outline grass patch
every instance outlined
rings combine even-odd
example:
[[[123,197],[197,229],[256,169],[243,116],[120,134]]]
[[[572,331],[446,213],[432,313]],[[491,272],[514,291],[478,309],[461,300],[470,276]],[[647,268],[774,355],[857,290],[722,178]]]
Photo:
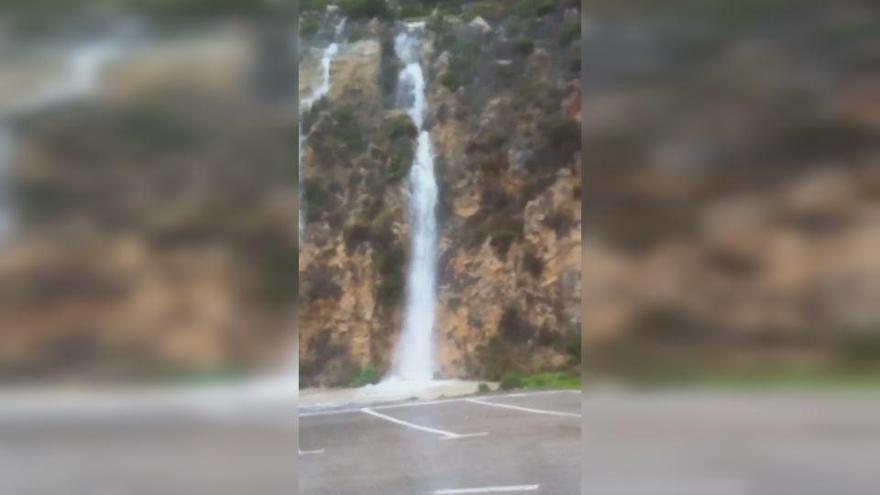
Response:
[[[576,375],[562,372],[552,372],[548,373],[541,373],[529,376],[525,380],[525,388],[531,390],[554,389],[581,389],[582,381],[580,375]]]
[[[581,389],[582,381],[579,375],[561,372],[554,372],[540,373],[532,375],[526,375],[516,372],[508,372],[503,377],[500,383],[500,390],[507,390],[519,389],[534,390],[563,389],[573,389],[577,390]]]
[[[372,384],[377,384],[382,379],[378,372],[374,369],[370,368],[365,368],[367,369],[360,370],[350,384],[351,387],[357,387],[357,388]]]

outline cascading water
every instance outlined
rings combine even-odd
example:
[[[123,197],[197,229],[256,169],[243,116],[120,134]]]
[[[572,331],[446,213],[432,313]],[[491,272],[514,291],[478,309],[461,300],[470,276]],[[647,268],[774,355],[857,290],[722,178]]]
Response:
[[[395,41],[395,49],[398,57],[405,65],[400,74],[398,84],[398,104],[407,111],[418,129],[417,147],[409,176],[409,211],[411,246],[407,280],[403,330],[395,353],[392,371],[385,381],[427,382],[432,380],[436,371],[433,335],[436,299],[437,233],[436,209],[438,190],[434,174],[434,157],[430,133],[424,129],[424,115],[426,102],[424,73],[420,63],[418,34],[421,26],[409,24],[408,29],[398,35]]]
[[[342,37],[343,32],[347,19],[343,17],[334,29],[334,40],[322,51],[321,64],[321,77],[320,84],[315,87],[310,95],[300,102],[298,146],[299,152],[298,174],[299,178],[299,233],[300,245],[304,232],[305,223],[304,219],[305,203],[303,199],[302,172],[302,156],[305,142],[308,137],[303,135],[302,117],[319,101],[329,93],[332,84],[331,77],[331,68],[340,48],[339,41]]]

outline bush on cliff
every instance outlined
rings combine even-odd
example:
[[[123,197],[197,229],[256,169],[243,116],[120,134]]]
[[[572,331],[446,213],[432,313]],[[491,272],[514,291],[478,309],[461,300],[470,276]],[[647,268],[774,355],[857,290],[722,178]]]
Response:
[[[514,8],[515,13],[523,17],[541,17],[554,11],[560,2],[557,0],[520,0]]]
[[[345,0],[340,2],[340,6],[346,14],[348,16],[355,19],[367,19],[378,18],[384,20],[392,20],[394,16],[386,1],[387,0]]]

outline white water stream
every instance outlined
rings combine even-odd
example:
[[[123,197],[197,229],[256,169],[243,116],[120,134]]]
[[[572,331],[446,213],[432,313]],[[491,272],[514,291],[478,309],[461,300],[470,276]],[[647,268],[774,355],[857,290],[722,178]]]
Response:
[[[405,65],[400,74],[398,85],[398,104],[407,111],[419,131],[415,156],[409,175],[410,260],[408,268],[403,328],[395,353],[392,370],[385,382],[398,382],[427,383],[433,380],[437,371],[433,331],[435,322],[436,300],[437,236],[436,208],[438,192],[434,171],[434,155],[430,134],[424,127],[424,117],[426,105],[425,80],[419,54],[421,43],[418,36],[421,26],[408,26],[407,30],[399,34],[394,42],[397,55]]]

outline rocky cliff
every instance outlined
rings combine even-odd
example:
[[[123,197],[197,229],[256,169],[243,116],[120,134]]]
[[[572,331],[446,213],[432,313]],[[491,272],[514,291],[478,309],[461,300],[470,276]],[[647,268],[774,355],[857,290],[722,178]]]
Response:
[[[580,12],[570,5],[558,5],[538,16],[496,15],[488,18],[433,15],[427,19],[421,60],[428,78],[428,118],[440,191],[438,217],[440,226],[437,341],[442,372],[446,377],[499,378],[503,372],[570,369],[577,361],[580,349]],[[303,134],[307,136],[302,169],[307,217],[300,257],[300,367],[302,384],[347,384],[360,369],[387,370],[398,337],[408,248],[406,179],[414,147],[415,130],[410,119],[394,108],[398,66],[392,41],[402,24],[374,19],[348,22],[346,38],[333,65],[331,94],[303,117]],[[319,79],[318,59],[339,13],[307,14],[301,22],[310,28],[302,43],[301,98]]]

